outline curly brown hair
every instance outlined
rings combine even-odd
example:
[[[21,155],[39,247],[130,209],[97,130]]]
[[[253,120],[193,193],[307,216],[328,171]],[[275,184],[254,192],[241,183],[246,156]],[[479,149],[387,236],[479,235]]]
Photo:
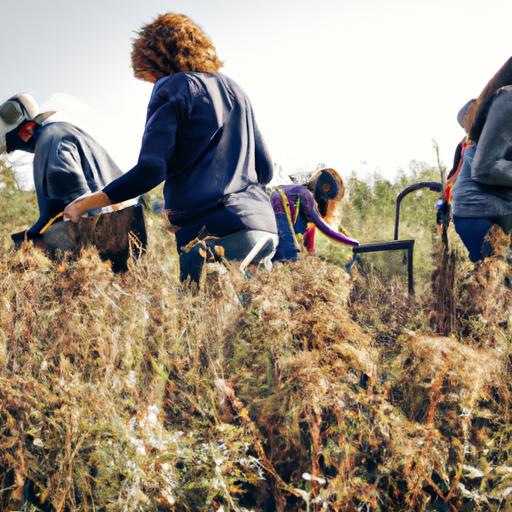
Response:
[[[173,13],[168,13],[159,16],[153,21],[143,26],[137,33],[138,37],[133,42],[131,57],[135,77],[153,83],[162,78],[181,71],[216,72],[224,64],[218,57],[214,46],[203,30],[186,15]]]

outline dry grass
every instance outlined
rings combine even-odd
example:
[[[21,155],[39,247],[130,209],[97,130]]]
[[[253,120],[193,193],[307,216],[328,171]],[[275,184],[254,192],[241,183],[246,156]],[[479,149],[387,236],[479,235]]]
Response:
[[[309,256],[294,265],[277,265],[271,273],[257,270],[249,281],[231,270],[228,286],[209,285],[209,289],[195,294],[179,286],[173,240],[152,217],[150,251],[124,275],[113,275],[92,251],[75,261],[51,262],[35,249],[13,254],[5,246],[0,249],[0,510],[21,510],[28,495],[38,494],[41,508],[59,511],[243,511],[313,511],[510,510],[512,494],[512,430],[509,423],[511,358],[509,267],[499,254],[469,273],[465,262],[457,261],[457,324],[451,337],[436,336],[429,320],[431,296],[412,303],[399,282],[382,282],[374,273],[356,279],[355,287],[341,268]]]

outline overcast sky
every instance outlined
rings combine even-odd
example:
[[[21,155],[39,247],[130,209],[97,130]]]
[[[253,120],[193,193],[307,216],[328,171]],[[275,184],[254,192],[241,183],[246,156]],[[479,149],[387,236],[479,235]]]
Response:
[[[2,65],[0,102],[17,92],[30,91],[45,107],[59,110],[59,117],[77,123],[102,142],[125,171],[136,162],[151,85],[133,78],[130,63],[130,49],[135,30],[161,13],[171,11],[188,14],[210,35],[225,66],[223,71],[241,84],[250,96],[262,131],[275,161],[287,172],[315,167],[320,161],[333,166],[346,176],[353,170],[362,175],[378,170],[390,179],[413,159],[434,164],[433,139],[438,140],[443,160],[450,165],[453,149],[463,134],[456,122],[457,111],[469,98],[477,96],[489,78],[512,53],[510,33],[511,0],[426,0],[250,0],[86,0],[0,0],[0,61]]]

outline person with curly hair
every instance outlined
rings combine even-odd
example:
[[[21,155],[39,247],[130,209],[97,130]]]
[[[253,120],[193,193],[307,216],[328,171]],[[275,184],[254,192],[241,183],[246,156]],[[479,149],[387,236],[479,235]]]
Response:
[[[243,260],[257,244],[261,247],[253,259],[269,261],[277,245],[277,226],[270,200],[264,189],[273,177],[273,166],[268,150],[258,129],[249,98],[236,82],[218,71],[223,64],[210,40],[200,27],[185,15],[168,13],[143,26],[134,42],[131,57],[135,77],[155,84],[148,106],[146,124],[137,165],[98,192],[84,195],[68,205],[63,214],[73,222],[90,209],[121,202],[145,193],[164,181],[164,196],[166,212],[175,235],[180,256],[181,279],[198,276],[186,270],[191,242],[206,235],[215,237],[214,244],[223,247],[225,258]]]

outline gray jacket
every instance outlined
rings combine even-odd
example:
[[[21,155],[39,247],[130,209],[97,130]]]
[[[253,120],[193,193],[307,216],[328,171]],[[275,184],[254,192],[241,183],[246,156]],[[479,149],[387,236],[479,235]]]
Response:
[[[512,214],[512,86],[505,86],[498,91],[491,106],[484,126],[477,145],[466,150],[462,167],[453,191],[453,214],[460,217],[481,218],[497,218]]]
[[[51,217],[61,212],[67,204],[84,193],[101,190],[105,185],[122,174],[120,170],[102,146],[86,133],[73,125],[63,122],[55,122],[43,126],[38,134],[34,152],[34,181],[40,213],[40,219],[29,229],[29,233],[38,233]]]

